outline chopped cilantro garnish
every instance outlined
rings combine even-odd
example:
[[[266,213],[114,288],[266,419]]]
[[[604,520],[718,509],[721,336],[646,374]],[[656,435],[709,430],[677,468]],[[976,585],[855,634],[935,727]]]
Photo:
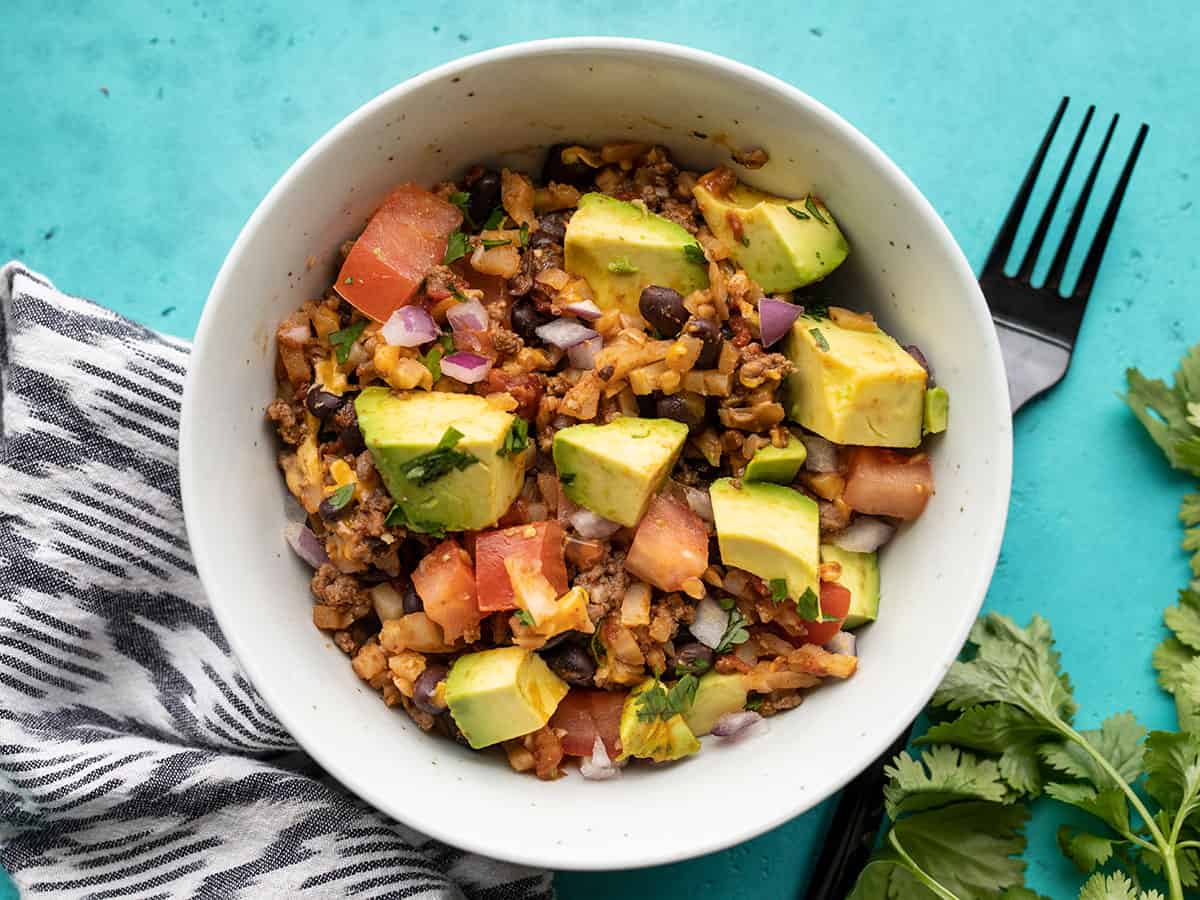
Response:
[[[469,249],[469,244],[467,235],[460,230],[456,229],[449,236],[447,247],[443,260],[443,264],[447,265],[465,256]]]
[[[730,597],[723,597],[717,600],[718,605],[724,610],[728,611],[734,608],[735,604],[734,598]]]
[[[524,451],[529,446],[528,429],[528,421],[518,416],[514,420],[498,453],[501,456],[510,456]]]
[[[491,249],[504,246],[508,246],[512,243],[510,239],[484,239],[481,242],[484,249]]]
[[[702,246],[698,243],[688,243],[683,248],[683,253],[688,261],[698,265],[706,265],[707,261]]]
[[[592,655],[597,664],[602,664],[606,658],[607,653],[599,632],[598,628],[592,636],[589,646]]]
[[[805,199],[805,207],[812,217],[823,224],[828,225],[828,220],[824,218],[810,193]]]
[[[523,249],[529,245],[529,227],[528,223],[522,223],[519,233],[519,244]]]
[[[515,614],[516,618],[520,624],[530,628],[534,627],[536,623],[532,615],[527,610],[519,609]]]
[[[334,347],[337,363],[342,364],[347,362],[352,347],[361,335],[367,324],[367,320],[361,320],[329,335],[329,342]]]
[[[754,696],[747,700],[744,708],[749,711],[757,711],[762,706],[764,698],[761,696]]]
[[[615,274],[633,274],[639,271],[638,267],[632,263],[627,257],[617,257],[607,264],[608,271]]]
[[[789,213],[799,220],[807,220],[811,218],[808,214],[791,206],[787,206],[786,208]]]
[[[325,498],[326,503],[335,511],[341,510],[350,502],[354,495],[355,491],[355,483],[352,482],[339,487]]]
[[[576,477],[575,473],[560,473],[559,478],[560,482],[564,485],[569,485],[573,483]]]
[[[829,307],[827,302],[816,301],[814,303],[804,303],[804,315],[813,318],[829,318]]]
[[[470,200],[470,196],[468,192],[462,191],[457,191],[450,194],[448,198],[449,202],[458,207],[466,217]]]
[[[702,675],[710,669],[710,664],[708,660],[703,658],[697,658],[689,664],[685,663],[677,662],[674,668],[677,677],[682,677],[690,674],[697,676]]]
[[[749,623],[736,607],[731,612],[726,630],[714,650],[717,654],[725,653],[735,645],[743,643],[750,638],[745,626]]]
[[[354,281],[353,277],[347,276],[343,282],[346,285],[353,285]]]
[[[430,348],[426,353],[419,356],[419,360],[429,371],[435,384],[441,377],[441,367],[440,362],[444,355],[443,349],[439,344]]]
[[[809,586],[800,598],[796,600],[797,612],[801,619],[807,621],[817,621],[821,619],[821,613],[819,597]]]
[[[769,581],[769,587],[772,599],[777,602],[787,599],[788,593],[788,588],[786,579],[782,578],[776,578]]]
[[[828,351],[830,347],[825,337],[819,328],[814,327],[810,329],[810,333],[813,337],[820,350],[824,351]]]
[[[652,687],[640,694],[635,701],[637,716],[640,721],[646,722],[658,719],[667,720],[676,715],[686,712],[693,705],[699,681],[695,675],[686,674],[668,689],[660,682],[655,683]]]
[[[401,506],[394,504],[385,519],[385,524],[390,527],[402,527],[411,532],[425,534],[441,539],[445,534],[444,529],[440,523],[423,521],[409,518]]]
[[[422,486],[432,483],[455,469],[462,470],[478,462],[477,458],[471,454],[453,449],[464,435],[451,425],[446,431],[434,449],[408,460],[399,467],[401,475],[418,486]]]
[[[482,225],[481,230],[494,230],[498,228],[505,218],[505,213],[503,207],[498,206],[492,210],[487,219]]]

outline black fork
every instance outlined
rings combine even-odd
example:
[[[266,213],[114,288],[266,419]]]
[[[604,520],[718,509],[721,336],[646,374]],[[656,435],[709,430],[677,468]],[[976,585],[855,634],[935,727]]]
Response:
[[[1032,277],[1059,201],[1096,108],[1089,105],[1015,276],[1005,275],[1005,267],[1036,182],[1070,100],[1063,97],[992,246],[979,280],[996,326],[1009,384],[1011,408],[1014,412],[1061,381],[1067,370],[1071,355],[1114,223],[1149,127],[1142,123],[1083,263],[1076,285],[1068,297],[1061,293],[1062,279],[1098,174],[1119,119],[1114,114],[1041,286],[1033,286]],[[884,817],[882,789],[886,780],[884,767],[910,743],[911,725],[880,758],[853,780],[842,793],[814,871],[805,900],[845,900],[872,850]]]

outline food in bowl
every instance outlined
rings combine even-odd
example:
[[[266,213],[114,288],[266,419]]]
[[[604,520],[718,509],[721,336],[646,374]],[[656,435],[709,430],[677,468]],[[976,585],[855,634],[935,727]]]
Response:
[[[934,492],[927,437],[946,428],[948,399],[919,350],[900,346],[867,312],[854,312],[819,292],[850,249],[831,211],[816,197],[782,198],[756,191],[723,166],[702,175],[680,169],[663,147],[627,142],[598,147],[552,146],[537,182],[521,172],[474,167],[457,183],[399,186],[384,199],[357,239],[341,246],[341,271],[323,299],[307,302],[278,326],[279,394],[267,410],[281,438],[280,467],[306,518],[287,529],[292,548],[312,566],[313,622],[350,656],[357,675],[421,726],[479,749],[501,746],[513,769],[555,779],[573,757],[587,778],[610,778],[627,759],[676,760],[699,751],[701,735],[744,736],[827,678],[849,678],[857,668],[853,630],[877,618],[879,599],[878,551],[901,522],[919,517]]]

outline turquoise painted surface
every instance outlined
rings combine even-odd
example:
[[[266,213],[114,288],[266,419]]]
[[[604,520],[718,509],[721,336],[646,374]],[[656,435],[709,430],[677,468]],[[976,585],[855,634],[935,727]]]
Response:
[[[702,16],[692,3],[578,2],[563,10],[548,4],[424,3],[419,10],[383,0],[359,0],[347,16],[340,5],[302,0],[261,2],[83,3],[10,0],[0,6],[0,26],[8,37],[0,61],[0,116],[7,126],[0,159],[0,258],[19,257],[52,276],[68,291],[96,297],[122,312],[177,335],[190,336],[224,252],[260,197],[310,142],[357,105],[411,74],[466,53],[527,38],[580,34],[626,34],[688,43],[754,64],[806,90],[850,119],[885,149],[929,196],[977,267],[1056,101],[1063,93],[1125,115],[1115,145],[1127,148],[1136,121],[1150,121],[1152,132],[1100,278],[1070,378],[1052,396],[1022,413],[1017,423],[1013,509],[989,605],[1023,620],[1037,610],[1052,618],[1089,727],[1111,711],[1132,707],[1149,725],[1168,725],[1171,713],[1154,684],[1148,654],[1161,635],[1160,612],[1186,577],[1174,510],[1187,481],[1169,474],[1115,397],[1127,364],[1165,375],[1188,343],[1200,339],[1197,281],[1200,72],[1200,22],[1189,2],[964,4],[947,0],[874,5],[763,0]],[[744,900],[795,896],[801,889],[827,817],[827,805],[743,846],[687,863],[634,873],[562,874],[558,885],[565,900],[635,897],[681,900],[701,894]],[[1053,846],[1054,816],[1042,808],[1031,830],[1030,882],[1049,897],[1073,897],[1078,880]],[[738,797],[713,797],[714,814],[737,816]],[[686,828],[663,811],[663,828]]]

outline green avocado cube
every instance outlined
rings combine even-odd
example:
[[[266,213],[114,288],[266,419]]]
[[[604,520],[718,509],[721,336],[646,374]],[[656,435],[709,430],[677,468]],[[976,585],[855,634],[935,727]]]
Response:
[[[878,328],[869,331],[841,327],[828,318],[805,315],[798,318],[785,338],[783,351],[795,368],[786,381],[786,403],[790,418],[836,444],[891,447],[916,447],[921,443],[927,372],[891,337]]]
[[[948,425],[949,395],[945,388],[938,386],[925,391],[924,408],[923,433],[927,435],[941,433],[947,429]]]
[[[516,417],[493,407],[484,397],[468,394],[417,391],[397,392],[375,385],[360,392],[355,404],[359,427],[376,466],[396,505],[401,508],[406,524],[418,531],[478,530],[494,524],[510,506],[524,484],[526,454],[500,455]],[[452,447],[439,448],[449,433],[452,438],[456,431],[460,436]],[[434,463],[433,467],[419,465],[418,458]]]
[[[565,495],[574,502],[609,520],[631,527],[639,522],[653,496],[662,486],[678,458],[688,434],[687,426],[674,420],[630,417],[621,417],[606,425],[583,424],[564,428],[554,434],[553,457]]]
[[[467,654],[454,661],[446,680],[445,699],[456,724],[473,749],[479,749],[530,733],[544,727],[570,688],[550,670],[540,656],[527,649],[513,646]]]
[[[727,247],[738,264],[768,293],[790,291],[822,279],[836,269],[847,257],[850,248],[827,207],[811,196],[798,200],[789,200],[764,193],[740,184],[724,195],[716,195],[701,184],[694,189],[693,194],[711,232]]]
[[[699,679],[695,696],[692,705],[684,714],[684,721],[695,736],[702,736],[710,733],[713,726],[723,715],[744,709],[747,699],[748,691],[741,674],[723,674],[715,672],[708,672]]]
[[[616,308],[633,315],[638,315],[641,290],[650,285],[669,287],[684,295],[708,287],[707,266],[702,248],[693,236],[680,225],[648,211],[645,207],[597,193],[588,193],[582,197],[568,224],[564,240],[565,270],[586,279],[595,296],[597,305],[606,310]]]
[[[781,579],[786,580],[787,596],[797,602],[809,590],[819,597],[819,517],[817,504],[809,497],[789,487],[765,482],[742,482],[740,486],[731,479],[723,477],[709,487],[721,557],[724,564],[746,570],[769,583]]]
[[[745,481],[763,481],[788,484],[794,481],[807,456],[806,446],[793,436],[789,436],[787,445],[781,448],[770,445],[760,448],[747,464],[743,476]]]
[[[849,610],[842,624],[843,630],[852,630],[877,619],[880,595],[880,574],[876,552],[860,553],[841,549],[831,544],[822,544],[820,548],[821,562],[838,562],[842,571],[835,581],[850,591],[851,599]]]

